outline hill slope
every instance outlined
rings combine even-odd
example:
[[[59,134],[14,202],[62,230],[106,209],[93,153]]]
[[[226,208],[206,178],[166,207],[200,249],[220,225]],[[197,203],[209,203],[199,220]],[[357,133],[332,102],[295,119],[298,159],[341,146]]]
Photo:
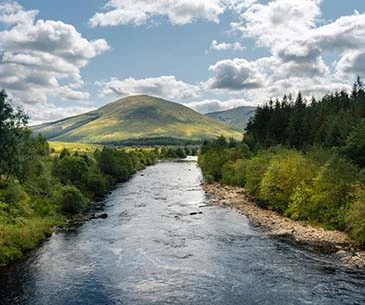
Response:
[[[249,120],[254,114],[256,109],[256,107],[244,106],[243,106],[235,108],[224,111],[208,113],[206,115],[212,118],[220,121],[233,127],[243,131],[246,127]]]
[[[110,143],[123,144],[134,139],[143,139],[142,143],[147,139],[181,139],[193,141],[215,137],[221,135],[238,139],[242,139],[242,133],[210,118],[200,114],[191,109],[180,104],[153,97],[142,95],[127,97],[106,105],[97,110],[73,117],[64,119],[54,122],[44,124],[32,127],[34,132],[44,134],[49,140],[66,142],[99,143],[105,144]]]

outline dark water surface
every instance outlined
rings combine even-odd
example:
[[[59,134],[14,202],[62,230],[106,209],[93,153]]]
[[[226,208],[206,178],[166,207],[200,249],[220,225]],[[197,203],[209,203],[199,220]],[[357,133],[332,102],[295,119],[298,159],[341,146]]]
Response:
[[[365,304],[365,274],[336,267],[330,259],[304,251],[265,236],[250,224],[246,217],[233,210],[214,206],[198,208],[208,200],[200,186],[201,174],[195,163],[170,162],[150,167],[117,189],[108,197],[105,210],[110,218],[90,221],[81,226],[76,232],[55,234],[26,260],[8,269],[0,269],[0,305],[8,305],[67,305],[80,304],[84,305],[135,304],[232,304]],[[202,210],[204,214],[189,216],[190,212]]]

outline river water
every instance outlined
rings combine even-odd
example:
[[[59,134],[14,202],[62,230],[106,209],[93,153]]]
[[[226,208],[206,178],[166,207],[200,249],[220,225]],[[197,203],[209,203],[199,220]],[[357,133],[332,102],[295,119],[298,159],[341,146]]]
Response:
[[[251,225],[247,218],[234,210],[216,206],[202,207],[209,199],[200,186],[202,175],[194,162],[166,162],[150,167],[139,173],[127,183],[121,185],[107,197],[105,211],[110,217],[86,222],[74,232],[55,234],[26,260],[6,269],[0,269],[0,305],[66,305],[155,304],[316,304],[365,304],[365,273],[348,270],[336,266],[329,258],[305,251],[268,237],[259,229]],[[200,210],[203,214],[189,215]]]

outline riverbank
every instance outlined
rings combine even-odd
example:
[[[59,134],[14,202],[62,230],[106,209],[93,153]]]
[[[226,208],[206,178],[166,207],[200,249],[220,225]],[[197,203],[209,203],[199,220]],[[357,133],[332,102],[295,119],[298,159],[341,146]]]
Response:
[[[76,152],[72,155],[67,149],[58,154],[49,154],[49,148],[44,154],[33,162],[37,165],[29,168],[29,174],[22,180],[17,180],[14,176],[9,183],[0,186],[0,266],[5,266],[26,256],[29,251],[37,247],[56,230],[73,230],[79,225],[88,220],[108,217],[107,213],[102,213],[102,205],[99,201],[119,183],[129,180],[134,174],[150,165],[154,165],[158,157],[156,153],[149,150],[121,150],[105,147],[101,150],[93,152]]]
[[[365,268],[365,252],[357,248],[354,243],[345,233],[337,231],[327,231],[322,228],[311,225],[304,222],[294,221],[272,210],[260,208],[252,197],[242,188],[222,185],[217,183],[209,184],[205,182],[201,185],[205,191],[213,195],[212,204],[218,204],[231,207],[236,208],[249,218],[252,223],[265,229],[270,236],[283,239],[295,243],[308,249],[326,254],[332,255],[342,263],[349,266],[359,268]]]

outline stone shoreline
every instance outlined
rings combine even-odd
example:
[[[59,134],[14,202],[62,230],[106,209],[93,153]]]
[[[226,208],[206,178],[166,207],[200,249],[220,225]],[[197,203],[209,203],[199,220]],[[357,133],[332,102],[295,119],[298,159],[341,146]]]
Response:
[[[333,255],[341,263],[348,266],[358,268],[365,268],[365,252],[358,249],[345,233],[337,231],[329,231],[322,228],[313,226],[301,221],[294,221],[274,211],[261,208],[256,204],[254,199],[242,188],[237,187],[225,186],[217,183],[209,184],[205,182],[201,185],[205,191],[213,195],[212,204],[216,204],[233,207],[239,209],[255,225],[265,228],[270,236],[284,239],[288,241],[293,242],[310,250]]]

